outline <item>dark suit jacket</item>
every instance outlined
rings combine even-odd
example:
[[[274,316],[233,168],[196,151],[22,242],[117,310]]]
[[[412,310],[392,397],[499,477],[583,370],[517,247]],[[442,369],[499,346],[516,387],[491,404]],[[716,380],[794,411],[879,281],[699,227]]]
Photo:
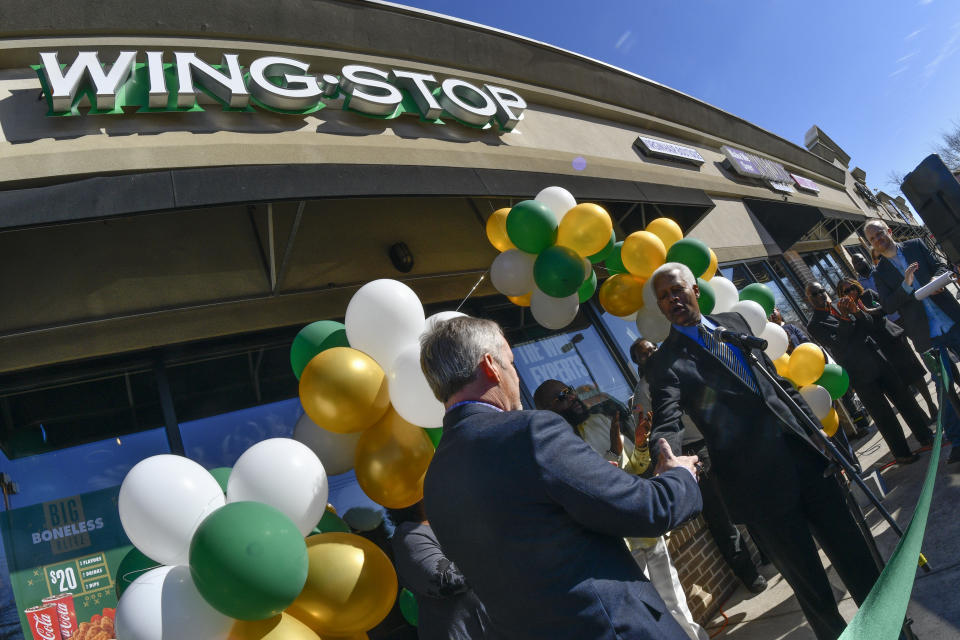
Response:
[[[688,470],[674,469],[650,481],[628,474],[605,461],[577,436],[569,424],[552,411],[499,412],[488,406],[472,403],[455,408],[445,416],[443,437],[427,473],[424,489],[427,516],[447,557],[457,564],[487,609],[493,628],[490,637],[526,640],[687,638],[631,556],[622,537],[658,537],[698,513],[702,505],[698,485]]]
[[[872,317],[861,318],[857,315],[854,321],[841,320],[822,310],[815,310],[807,327],[810,334],[819,344],[828,349],[840,365],[848,372],[852,385],[856,386],[866,384],[876,379],[880,374],[882,367],[890,367],[889,363],[881,354],[879,345],[874,336],[876,329],[875,321]],[[879,317],[882,322],[889,323],[885,318]]]
[[[816,450],[800,422],[789,406],[777,396],[772,384],[754,371],[761,394],[757,395],[720,361],[699,344],[672,328],[670,334],[648,363],[647,378],[650,383],[654,416],[650,439],[654,443],[663,437],[674,451],[679,450],[683,428],[680,417],[685,411],[701,430],[709,451],[712,468],[734,522],[746,522],[776,516],[779,507],[793,502],[802,490],[804,473],[820,473],[826,466],[826,458]],[[751,333],[746,321],[737,313],[720,313],[709,317],[717,324],[742,333]],[[772,372],[808,416],[818,423],[803,400],[788,382],[777,376],[772,363],[765,354],[761,354],[764,366]]]
[[[932,347],[927,316],[922,302],[916,300],[911,292],[907,292],[902,288],[903,276],[897,267],[887,258],[881,258],[875,271],[874,279],[884,311],[888,314],[899,312],[901,316],[901,322],[909,337],[913,342],[917,351],[922,353]],[[949,269],[947,265],[937,259],[920,239],[911,239],[899,245],[908,265],[916,261],[919,265],[915,277],[916,289],[927,284],[932,278]],[[952,319],[956,322],[960,322],[960,303],[946,291],[931,297],[932,301]]]

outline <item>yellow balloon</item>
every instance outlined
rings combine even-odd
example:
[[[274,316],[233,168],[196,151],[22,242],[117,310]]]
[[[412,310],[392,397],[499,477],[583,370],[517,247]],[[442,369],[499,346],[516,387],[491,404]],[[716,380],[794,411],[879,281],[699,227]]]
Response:
[[[506,218],[510,211],[510,208],[502,208],[493,212],[486,221],[486,230],[487,238],[495,248],[502,252],[516,247],[508,237],[506,227]]]
[[[357,634],[341,635],[335,635],[323,634],[320,640],[369,640],[369,636],[366,632],[362,632]]]
[[[334,347],[321,352],[308,363],[301,375],[299,393],[304,410],[317,425],[335,433],[353,433],[365,430],[381,418],[389,406],[389,397],[386,377],[381,367],[371,358],[359,350],[346,347]]]
[[[782,378],[788,378],[790,355],[785,353],[775,360],[773,362],[777,372]]]
[[[568,210],[563,217],[559,225],[557,240],[556,244],[567,247],[575,251],[582,257],[593,255],[604,249],[610,241],[612,230],[612,222],[608,213],[601,206],[591,203],[582,203]]]
[[[669,218],[663,217],[652,220],[647,226],[645,230],[657,236],[662,242],[667,251],[677,241],[683,238],[683,232],[679,225],[673,220]]]
[[[312,631],[307,625],[288,613],[282,612],[278,615],[265,620],[251,621],[237,621],[230,630],[227,640],[320,640],[319,636]]]
[[[357,444],[354,467],[358,483],[366,495],[377,503],[389,508],[404,508],[422,500],[424,476],[434,453],[434,447],[424,430],[406,421],[391,407],[383,418],[362,434]]]
[[[624,241],[621,251],[622,262],[630,273],[641,278],[647,279],[656,269],[664,264],[666,257],[666,250],[662,241],[655,235],[646,231],[638,231],[629,235]]]
[[[512,303],[518,306],[525,307],[531,307],[531,300],[532,292],[521,296],[507,296],[508,300]]]
[[[392,609],[397,595],[398,583],[395,571],[388,557],[373,542],[354,534],[337,532],[314,535],[306,539],[309,562],[308,575],[303,591],[286,610],[324,638],[347,637],[362,633],[376,626]]]
[[[713,278],[717,271],[718,267],[718,260],[716,255],[714,251],[710,248],[710,263],[705,273],[701,277],[703,280],[708,281]]]
[[[832,437],[837,431],[839,424],[839,417],[835,408],[831,408],[830,412],[827,417],[820,421],[824,431],[828,437]]]
[[[808,342],[796,347],[790,356],[788,371],[788,377],[800,387],[814,383],[823,373],[826,362],[823,350],[816,344]]]
[[[639,310],[643,305],[643,290],[644,280],[630,274],[616,274],[607,279],[600,287],[598,294],[600,304],[607,312],[617,316],[627,316]]]

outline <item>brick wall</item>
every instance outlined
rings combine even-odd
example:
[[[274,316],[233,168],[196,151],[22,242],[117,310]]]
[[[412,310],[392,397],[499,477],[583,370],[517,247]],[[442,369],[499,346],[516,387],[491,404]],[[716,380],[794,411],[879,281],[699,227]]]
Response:
[[[668,549],[687,597],[687,602],[695,620],[705,626],[715,615],[726,600],[741,584],[720,553],[702,517],[698,516],[680,528],[672,532],[668,540]],[[758,561],[759,555],[751,540],[745,535],[745,539],[753,557]]]

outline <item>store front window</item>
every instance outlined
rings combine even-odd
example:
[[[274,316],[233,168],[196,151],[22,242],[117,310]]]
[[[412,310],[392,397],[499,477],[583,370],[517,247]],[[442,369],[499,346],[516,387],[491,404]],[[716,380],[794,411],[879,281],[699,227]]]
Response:
[[[621,356],[625,362],[630,363],[630,348],[635,341],[641,336],[635,321],[631,320],[626,320],[608,313],[600,308],[598,314],[604,327],[612,338],[615,345]]]
[[[797,324],[805,324],[799,309],[795,304],[792,297],[782,285],[781,281],[777,278],[771,268],[764,262],[758,262],[747,265],[755,280],[767,286],[774,293],[776,309],[779,309],[785,322]]]

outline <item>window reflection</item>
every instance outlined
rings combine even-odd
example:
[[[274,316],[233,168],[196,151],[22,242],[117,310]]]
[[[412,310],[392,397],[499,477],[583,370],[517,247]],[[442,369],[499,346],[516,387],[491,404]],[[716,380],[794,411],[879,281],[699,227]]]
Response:
[[[782,289],[789,294],[802,315],[801,324],[806,324],[806,317],[812,316],[812,310],[806,300],[804,291],[798,286],[785,265],[780,259],[771,261],[770,266],[777,279]]]
[[[611,314],[607,312],[598,305],[596,307],[602,323],[613,340],[622,358],[629,363],[630,359],[629,351],[633,343],[641,336],[635,321],[631,320],[627,320]]]
[[[777,280],[770,275],[772,273],[764,262],[756,262],[747,266],[757,282],[767,285],[773,293],[775,298],[775,305],[780,311],[785,322],[802,324],[803,320],[788,294]]]

